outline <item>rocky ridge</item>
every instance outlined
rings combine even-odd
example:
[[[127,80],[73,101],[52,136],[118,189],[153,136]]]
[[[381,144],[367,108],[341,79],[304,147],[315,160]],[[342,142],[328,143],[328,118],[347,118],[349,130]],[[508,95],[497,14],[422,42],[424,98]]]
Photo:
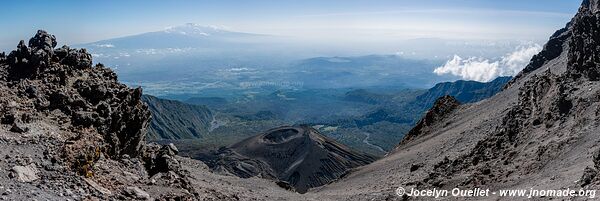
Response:
[[[100,64],[92,66],[92,56],[84,49],[73,49],[67,46],[55,48],[57,44],[55,36],[40,30],[29,41],[28,46],[23,40],[18,44],[17,49],[8,54],[0,53],[0,91],[2,95],[0,99],[0,144],[3,148],[0,152],[0,168],[6,170],[0,173],[0,190],[3,194],[3,198],[13,199],[24,198],[57,200],[70,199],[148,199],[152,198],[169,199],[188,199],[197,196],[195,189],[189,186],[186,172],[181,168],[177,159],[177,149],[173,146],[146,145],[144,134],[151,116],[147,105],[141,102],[142,88],[132,89],[118,82],[116,73]],[[161,191],[151,190],[161,187]]]
[[[437,99],[432,108],[428,110],[422,119],[418,121],[416,125],[406,134],[400,144],[407,143],[415,138],[420,137],[427,134],[431,132],[430,125],[440,121],[459,106],[460,102],[453,97],[448,95],[441,97]]]
[[[503,189],[562,189],[593,190],[600,186],[599,168],[600,148],[598,144],[600,129],[600,84],[599,80],[600,70],[599,44],[600,2],[596,0],[584,0],[575,17],[562,29],[556,32],[542,51],[532,59],[531,63],[499,93],[488,99],[476,103],[459,105],[444,117],[428,123],[426,135],[408,138],[399,145],[394,152],[371,164],[362,167],[337,182],[316,190],[312,193],[323,195],[337,195],[347,200],[401,200],[410,198],[393,195],[396,187],[424,189],[470,189],[480,187],[495,191]],[[501,200],[524,200],[528,197],[498,197],[493,195],[480,199]],[[584,200],[593,198],[589,196],[565,198],[576,200]],[[553,199],[557,197],[537,197],[533,199]]]
[[[445,82],[436,84],[436,85],[423,94],[418,96],[416,101],[424,108],[431,108],[438,99],[446,95],[450,95],[462,103],[474,103],[488,98],[496,94],[503,89],[504,85],[512,79],[511,77],[499,77],[491,81],[484,83],[480,82],[460,80],[453,82]]]
[[[462,181],[461,185],[471,186],[500,181],[512,174],[511,170],[526,168],[529,173],[542,170],[546,164],[563,152],[570,150],[581,136],[589,135],[590,130],[596,130],[598,122],[593,120],[598,118],[600,93],[597,82],[600,74],[600,56],[596,53],[600,48],[600,44],[594,40],[600,36],[595,30],[600,30],[600,16],[597,15],[600,4],[596,1],[585,0],[582,4],[577,14],[560,35],[568,36],[561,45],[547,46],[546,51],[555,52],[567,52],[566,71],[562,72],[558,69],[549,68],[530,75],[518,89],[518,96],[517,103],[508,110],[501,123],[489,136],[478,142],[471,152],[456,159],[442,161],[435,166],[434,173],[425,181],[438,186],[444,184],[442,177],[447,177],[472,169],[481,174],[475,174],[467,180]],[[587,167],[580,181],[582,187],[590,184],[597,173],[597,154],[593,155],[595,165]],[[511,161],[523,161],[522,167],[516,166]],[[536,146],[529,146],[535,142],[540,144]],[[548,132],[541,134],[537,133],[544,130]],[[569,129],[561,133],[556,131]]]

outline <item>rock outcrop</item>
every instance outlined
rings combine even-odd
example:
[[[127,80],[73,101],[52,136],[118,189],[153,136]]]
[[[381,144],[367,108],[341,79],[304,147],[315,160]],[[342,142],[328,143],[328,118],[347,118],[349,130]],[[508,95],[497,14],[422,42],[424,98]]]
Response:
[[[24,41],[19,42],[17,49],[8,54],[0,53],[0,145],[4,150],[0,150],[4,157],[0,162],[0,169],[13,170],[5,172],[10,180],[0,179],[0,186],[15,189],[14,199],[18,199],[20,194],[42,188],[39,198],[52,200],[106,198],[114,199],[143,198],[194,198],[194,189],[188,185],[187,175],[179,166],[174,146],[146,145],[145,139],[146,129],[150,120],[150,112],[146,104],[141,101],[142,88],[132,89],[118,82],[116,73],[100,64],[92,66],[92,56],[84,49],[73,49],[67,46],[55,48],[57,44],[56,37],[40,29],[26,46]],[[141,188],[149,188],[148,181],[155,181],[154,185],[165,187],[166,192],[152,192],[148,196]],[[133,190],[125,187],[136,186]],[[78,193],[64,194],[73,191]]]
[[[74,127],[93,128],[103,135],[107,146],[102,148],[111,156],[118,157],[124,154],[137,157],[143,149],[145,129],[150,116],[147,106],[140,101],[141,95],[141,88],[131,89],[122,84],[118,83],[116,74],[101,64],[92,67],[91,55],[83,49],[79,50],[65,46],[53,50],[57,43],[55,37],[43,31],[39,31],[29,42],[29,46],[25,46],[24,41],[20,42],[16,50],[11,52],[7,58],[7,65],[2,67],[9,73],[2,78],[12,90],[22,97],[27,97],[27,101],[32,103],[36,112],[47,112],[55,110],[59,110],[69,118],[69,123]],[[8,119],[7,124],[13,124],[10,119],[19,120],[13,116],[36,114],[34,113],[20,113],[16,114],[11,111],[5,111],[3,115]],[[12,130],[24,132],[24,129],[18,127]]]
[[[577,14],[570,23],[569,30],[572,36],[568,42],[569,51],[568,54],[568,72],[574,79],[581,77],[594,81],[600,81],[600,33],[598,32],[600,29],[600,12],[599,8],[600,4],[597,0],[584,0],[584,1]]]
[[[460,102],[453,97],[448,95],[441,97],[437,99],[432,108],[428,110],[424,116],[405,136],[400,144],[406,143],[416,138],[421,136],[426,135],[430,132],[432,128],[430,126],[437,123],[441,121],[445,118],[459,106]]]

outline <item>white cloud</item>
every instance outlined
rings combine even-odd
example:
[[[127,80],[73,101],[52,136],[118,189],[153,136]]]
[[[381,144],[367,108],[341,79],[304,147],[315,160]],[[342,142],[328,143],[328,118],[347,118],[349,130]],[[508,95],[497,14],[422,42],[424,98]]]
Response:
[[[447,61],[444,65],[435,69],[434,72],[438,75],[450,74],[461,77],[463,79],[484,82],[490,81],[500,76],[514,76],[524,68],[529,62],[532,56],[540,52],[542,48],[539,44],[535,44],[527,46],[520,46],[513,52],[509,53],[501,58],[500,60],[494,61],[487,59],[476,57],[472,57],[464,59],[457,55],[455,55],[452,59]]]
[[[501,63],[503,63],[506,68],[507,74],[505,75],[515,75],[523,69],[529,62],[534,55],[538,53],[542,50],[542,46],[538,44],[534,44],[529,46],[522,46],[517,48],[517,50],[503,57]]]
[[[444,66],[438,67],[433,72],[439,75],[448,74],[459,76],[466,80],[484,81],[488,81],[493,79],[499,75],[500,69],[500,65],[498,61],[494,62],[481,58],[473,57],[464,59],[457,55],[454,55],[453,59],[446,62]]]

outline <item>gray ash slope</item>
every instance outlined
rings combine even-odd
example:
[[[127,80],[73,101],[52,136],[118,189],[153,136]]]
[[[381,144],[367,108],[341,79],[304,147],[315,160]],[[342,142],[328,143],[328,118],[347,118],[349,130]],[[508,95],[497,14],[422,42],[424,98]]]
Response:
[[[585,0],[574,18],[565,27],[554,34],[542,51],[532,59],[531,63],[498,94],[489,99],[477,103],[458,106],[428,124],[411,139],[402,143],[389,156],[363,167],[335,183],[313,191],[312,193],[353,200],[376,199],[400,199],[392,193],[397,186],[441,189],[483,187],[494,189],[597,189],[600,185],[598,173],[600,166],[600,147],[598,141],[600,137],[600,60],[600,2],[596,0]],[[524,197],[510,199],[528,199]]]
[[[216,158],[207,164],[214,170],[239,176],[245,178],[257,176],[277,180],[284,186],[290,185],[296,192],[305,193],[308,189],[326,184],[335,180],[347,173],[353,168],[365,165],[376,160],[373,156],[357,152],[320,134],[317,130],[307,126],[296,126],[275,128],[259,135],[251,137],[233,145],[220,149],[216,154]]]

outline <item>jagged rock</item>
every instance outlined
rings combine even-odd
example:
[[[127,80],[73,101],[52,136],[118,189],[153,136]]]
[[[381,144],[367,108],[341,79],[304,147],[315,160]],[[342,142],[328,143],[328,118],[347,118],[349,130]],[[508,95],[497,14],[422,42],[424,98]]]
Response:
[[[141,88],[135,89],[130,89],[118,82],[115,73],[101,65],[92,68],[92,57],[85,49],[72,49],[66,46],[53,50],[56,45],[56,38],[41,29],[29,42],[28,48],[22,40],[19,44],[17,50],[11,52],[9,56],[9,79],[16,80],[27,78],[34,80],[42,79],[48,84],[42,85],[28,85],[22,91],[30,98],[35,98],[34,104],[38,110],[42,111],[48,109],[52,110],[59,109],[66,115],[70,117],[74,126],[93,127],[103,134],[108,146],[109,157],[118,157],[124,153],[135,157],[141,154],[145,143],[144,136],[150,115],[146,105],[140,101],[142,92]],[[79,77],[71,85],[67,85],[68,77]]]
[[[597,170],[589,167],[586,167],[582,176],[579,182],[582,187],[586,186],[592,183],[596,179],[598,172]]]
[[[119,189],[146,179],[148,172],[161,170],[173,180],[168,182],[161,181],[157,184],[172,189],[185,189],[166,193],[153,191],[162,198],[189,196],[194,190],[176,157],[178,150],[173,144],[146,151],[145,132],[150,119],[150,113],[147,107],[141,100],[142,88],[132,89],[118,82],[116,73],[100,64],[92,67],[92,56],[83,49],[72,49],[66,46],[56,49],[56,38],[44,31],[39,31],[29,42],[29,48],[23,40],[8,56],[0,54],[0,90],[2,94],[0,101],[0,123],[9,125],[0,137],[0,142],[11,149],[26,149],[27,152],[44,154],[31,157],[14,157],[15,153],[7,154],[2,161],[10,159],[17,164],[28,164],[34,162],[45,169],[39,173],[34,165],[15,166],[9,175],[22,181],[28,182],[36,180],[42,177],[46,179],[37,186],[41,188],[52,188],[60,190],[61,196],[65,195],[80,199],[85,195],[92,198],[111,199],[123,198],[124,191],[112,192],[108,189]],[[131,194],[141,199],[149,198],[148,193],[134,189]],[[8,130],[18,133],[28,132],[29,129],[36,130],[29,135],[6,135]],[[148,153],[154,157],[146,163],[140,161]],[[146,165],[154,169],[145,169]],[[83,189],[79,186],[90,186]],[[22,191],[30,191],[25,187]]]
[[[99,192],[105,195],[112,195],[112,192],[108,189],[103,187],[91,179],[89,178],[83,178],[86,183],[93,188]]]
[[[26,127],[20,124],[22,123],[14,121],[12,125],[10,131],[17,133],[23,133],[28,131],[29,129]]]
[[[14,67],[9,70],[10,78],[17,79],[28,77],[34,77],[42,70],[46,68],[51,64],[51,60],[53,56],[53,49],[56,45],[56,41],[55,37],[42,30],[39,30],[34,37],[30,39],[28,48],[23,40],[17,45],[17,50],[11,52],[8,57],[8,61]]]
[[[177,148],[171,142],[170,144],[161,146],[157,144],[153,143],[148,145],[146,151],[147,155],[143,158],[146,162],[146,167],[149,171],[150,175],[154,175],[158,173],[163,173],[171,171],[178,171],[180,168],[180,163],[174,158],[178,152]]]
[[[424,117],[407,133],[403,139],[400,144],[405,144],[419,136],[426,135],[431,130],[430,126],[443,119],[461,104],[454,97],[447,95],[437,99],[432,108],[428,110]]]
[[[79,125],[86,127],[92,126],[96,121],[98,115],[96,114],[98,113],[83,111],[79,111],[74,113],[72,120],[74,124]]]
[[[134,199],[143,200],[149,200],[151,199],[150,195],[146,192],[142,190],[138,187],[126,187],[125,189],[125,193],[130,196],[134,198]]]
[[[37,175],[39,171],[37,169],[35,165],[36,164],[30,164],[26,166],[14,166],[12,169],[12,171],[16,174],[15,178],[21,182],[31,182],[36,180],[40,178]]]
[[[563,51],[563,45],[571,35],[571,32],[566,27],[556,31],[550,38],[548,42],[544,46],[541,52],[533,56],[530,63],[521,71],[517,77],[521,77],[523,75],[531,72],[539,68],[549,61],[559,56]]]
[[[161,150],[162,154],[166,154],[170,156],[174,156],[178,154],[178,152],[179,152],[177,148],[173,143],[166,144],[168,145],[162,147]]]
[[[72,66],[78,69],[92,68],[92,58],[91,54],[88,53],[86,49],[72,49],[66,45],[62,47],[55,50],[55,53],[60,63],[66,65]]]
[[[54,47],[56,47],[57,43],[56,38],[55,36],[50,34],[43,30],[38,30],[35,36],[30,39],[29,42],[29,47],[35,49],[40,49],[45,50],[48,52],[52,52]]]
[[[597,0],[584,0],[577,14],[571,22],[571,28],[572,36],[569,41],[568,66],[568,73],[573,77],[577,78],[582,76],[593,81],[598,81],[600,78],[600,33],[596,30],[600,30],[600,18]]]
[[[13,68],[8,69],[9,79],[18,79],[29,76],[34,73],[35,69],[36,71],[38,66],[32,67],[28,64],[32,56],[29,48],[25,44],[25,43],[22,39],[17,46],[17,49],[9,53],[7,58],[8,64]]]
[[[117,94],[117,96],[123,96],[118,99],[122,102],[114,109],[114,113],[110,115],[110,127],[104,133],[110,136],[108,140],[118,146],[113,146],[112,150],[112,154],[128,154],[135,157],[140,156],[142,150],[145,143],[145,135],[150,117],[150,113],[146,105],[140,101],[142,91],[140,87],[133,90],[122,91]],[[116,133],[116,137],[113,133]]]

